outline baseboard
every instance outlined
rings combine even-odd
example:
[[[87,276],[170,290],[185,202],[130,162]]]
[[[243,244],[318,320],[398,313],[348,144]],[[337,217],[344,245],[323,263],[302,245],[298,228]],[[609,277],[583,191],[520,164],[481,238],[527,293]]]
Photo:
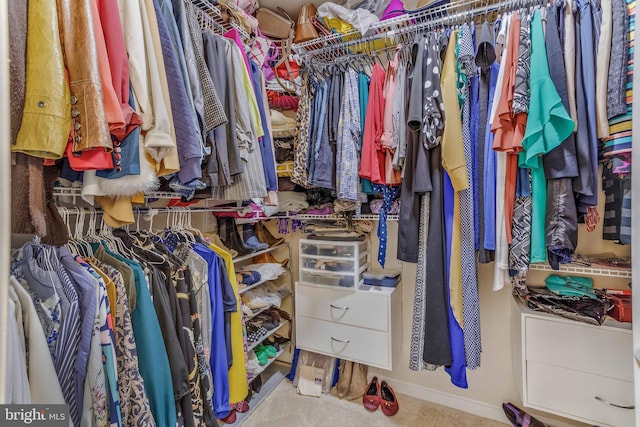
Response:
[[[478,416],[490,419],[509,423],[501,407],[476,400],[448,393],[392,378],[386,378],[382,372],[375,372],[381,381],[384,379],[393,384],[393,389],[398,393],[414,397],[419,399],[449,407]]]

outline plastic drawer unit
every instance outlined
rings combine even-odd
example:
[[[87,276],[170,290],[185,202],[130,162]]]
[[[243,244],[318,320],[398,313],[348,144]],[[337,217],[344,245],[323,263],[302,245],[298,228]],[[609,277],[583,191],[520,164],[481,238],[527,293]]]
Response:
[[[369,250],[367,241],[336,241],[301,239],[299,243],[299,281],[303,283],[351,288],[359,288],[363,282],[363,273],[369,269]]]

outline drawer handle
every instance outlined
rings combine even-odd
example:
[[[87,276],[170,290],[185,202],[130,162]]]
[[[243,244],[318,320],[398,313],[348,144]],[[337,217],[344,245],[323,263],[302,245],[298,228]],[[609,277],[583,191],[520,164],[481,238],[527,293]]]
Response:
[[[595,396],[595,399],[605,404],[615,407],[623,409],[627,409],[631,410],[635,409],[635,405],[620,405],[612,403],[599,396]]]
[[[331,339],[334,341],[347,344],[350,343],[350,340],[343,340],[335,338],[332,335]]]
[[[349,309],[349,307],[343,307],[337,306],[333,304],[330,304],[330,307],[334,309],[343,310],[345,311]]]

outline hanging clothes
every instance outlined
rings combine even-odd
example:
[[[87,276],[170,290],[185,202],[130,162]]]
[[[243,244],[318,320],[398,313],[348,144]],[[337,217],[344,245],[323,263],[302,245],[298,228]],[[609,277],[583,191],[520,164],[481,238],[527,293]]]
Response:
[[[384,153],[379,149],[380,145],[380,139],[383,131],[382,126],[382,121],[384,109],[384,99],[383,90],[386,74],[383,68],[377,63],[374,63],[370,79],[369,93],[363,137],[362,149],[359,173],[360,177],[368,179],[373,183],[384,183],[383,179],[384,163]]]
[[[332,143],[330,133],[333,128],[333,116],[334,112],[339,111],[339,106],[341,102],[340,93],[341,89],[339,89],[342,79],[342,73],[336,73],[322,81],[316,91],[316,96],[319,100],[314,107],[314,116],[318,115],[319,119],[316,125],[313,135],[312,155],[309,161],[309,183],[314,186],[334,190],[336,181],[335,170],[335,160],[336,152],[335,143]],[[333,105],[337,102],[337,106]]]
[[[587,0],[580,0],[576,2],[579,18],[576,25],[576,37],[578,37],[578,28],[579,26],[580,50],[576,49],[580,56],[580,64],[582,84],[582,90],[584,94],[584,106],[586,114],[582,118],[578,115],[578,125],[583,127],[582,133],[585,138],[581,138],[579,133],[577,140],[578,150],[582,150],[584,158],[588,155],[588,164],[583,167],[591,169],[586,186],[573,189],[579,193],[577,205],[579,213],[586,213],[587,207],[597,206],[598,192],[598,168],[597,163],[598,149],[596,115],[595,84],[596,69],[595,60],[594,30],[591,3]],[[536,242],[532,240],[532,252]],[[535,205],[534,208],[534,221],[533,225],[535,228]],[[536,228],[531,231],[535,234]]]
[[[451,298],[454,292],[451,286],[451,275],[452,255],[454,219],[455,215],[455,191],[452,183],[446,171],[444,171],[443,186],[443,203],[445,238],[445,281],[450,285],[445,287],[445,291],[447,299],[447,308],[449,324],[449,340],[451,351],[452,360],[451,364],[445,367],[445,371],[450,375],[451,382],[458,387],[463,388],[468,388],[468,384],[466,376],[466,359],[464,345],[464,333],[460,317],[461,307],[455,306]]]
[[[384,110],[382,120],[382,133],[380,137],[380,149],[384,158],[383,164],[384,178],[384,183],[388,185],[397,185],[401,183],[401,172],[393,167],[393,158],[395,154],[394,140],[393,115],[395,102],[395,97],[402,98],[398,91],[398,81],[399,53],[400,45],[389,64],[388,62],[383,90],[384,106]]]
[[[48,343],[39,318],[38,309],[31,295],[23,284],[24,282],[13,275],[9,280],[10,288],[9,295],[15,302],[19,303],[23,320],[25,338],[29,343],[29,363],[27,369],[29,380],[30,403],[37,404],[66,404],[64,399],[48,347]],[[100,409],[100,405],[96,405],[96,409]]]
[[[495,155],[495,241],[495,258],[493,290],[501,290],[508,281],[508,244],[506,232],[506,220],[504,206],[505,200],[507,169],[507,153],[498,151]],[[500,62],[500,66],[495,89],[491,112],[489,116],[493,128],[493,123],[495,123],[504,85],[504,80],[510,76],[506,71],[509,64],[503,59]],[[503,19],[497,38],[497,43],[502,44],[503,48],[502,52],[503,58],[510,49],[509,44],[511,41],[509,30],[511,21],[513,14],[508,14]],[[493,145],[495,147],[495,137]]]
[[[311,120],[313,96],[312,95],[312,86],[308,75],[304,74],[303,80],[296,118],[297,127],[294,142],[294,165],[291,178],[292,182],[306,188],[309,186],[308,170],[306,167],[306,162],[309,156],[311,128]],[[361,109],[361,114],[365,111]]]
[[[359,155],[359,146],[361,138],[360,107],[358,96],[358,73],[350,68],[345,74],[342,102],[337,136],[336,157],[336,184],[337,196],[338,200],[357,201],[360,190],[358,173]]]
[[[262,135],[262,127],[254,126],[252,119],[252,109],[258,111],[256,99],[251,85],[250,78],[239,48],[232,42],[226,51],[227,60],[225,64],[230,65],[229,72],[231,76],[236,76],[232,81],[232,85],[226,89],[230,92],[227,96],[234,96],[235,100],[236,130],[237,143],[239,147],[239,154],[243,167],[244,173],[236,177],[231,184],[223,187],[212,187],[212,198],[222,200],[245,200],[253,198],[261,198],[266,196],[267,192],[262,163],[260,146],[257,138]],[[221,37],[213,34],[208,36],[204,37]]]
[[[562,101],[550,78],[540,12],[535,10],[531,26],[532,53],[531,62],[537,65],[531,68],[530,82],[531,90],[531,100],[525,137],[522,144],[525,149],[520,155],[519,166],[530,168],[532,176],[532,204],[531,255],[531,262],[540,262],[546,260],[546,254],[544,238],[544,220],[546,205],[546,182],[539,155],[547,153],[567,138],[573,131],[572,120],[563,106]],[[543,110],[542,105],[548,106]]]
[[[217,343],[212,348],[210,359],[210,363],[212,371],[214,391],[213,396],[214,402],[214,411],[216,419],[221,419],[227,417],[231,410],[229,398],[228,359],[227,361],[226,345],[219,345],[225,342],[224,302],[222,299],[222,292],[221,285],[225,279],[228,283],[228,277],[223,264],[219,257],[210,249],[201,244],[197,243],[194,247],[194,251],[204,258],[207,262],[209,267],[208,275],[210,291],[210,300],[213,316],[212,323],[213,333],[211,339],[212,343]],[[227,304],[227,309],[237,309],[236,305]]]
[[[42,1],[29,3],[27,22],[25,85],[25,101],[21,124],[12,151],[43,158],[59,158],[63,156],[71,126],[70,86],[65,78],[65,66],[62,53],[61,30],[57,19],[50,19],[58,14],[56,4]],[[42,79],[40,74],[42,70],[48,70],[48,78]]]
[[[473,149],[472,145],[470,80],[474,78],[477,72],[475,61],[475,50],[471,29],[468,25],[464,25],[461,30],[458,41],[458,60],[459,72],[464,81],[462,89],[464,100],[462,108],[462,134],[463,150],[466,166],[466,174],[467,188],[460,192],[461,237],[463,312],[463,323],[465,346],[466,364],[469,369],[475,369],[480,366],[481,340],[477,270],[475,258],[475,222],[474,199],[475,188],[474,184]]]
[[[450,302],[459,324],[462,325],[462,268],[461,241],[460,192],[468,187],[466,164],[464,153],[464,147],[462,141],[459,137],[462,133],[462,124],[460,108],[458,103],[456,63],[458,32],[453,32],[450,38],[442,72],[442,88],[446,119],[442,141],[442,164],[453,185],[453,218],[451,240],[451,248],[449,276]]]
[[[422,183],[429,191],[429,163],[417,163],[417,155],[422,136],[423,111],[426,107],[423,91],[425,70],[424,63],[425,52],[429,53],[426,37],[421,37],[414,44],[414,50],[413,67],[408,74],[409,80],[409,97],[407,109],[407,140],[406,163],[410,166],[406,168],[401,188],[401,200],[398,225],[397,259],[415,264],[419,258],[418,251],[419,237],[414,231],[419,228],[420,214],[420,201],[417,192],[413,190],[414,182]],[[414,179],[414,172],[418,177]]]
[[[232,345],[231,352],[233,358],[227,361],[231,365],[229,369],[229,400],[231,404],[242,402],[247,397],[248,389],[246,378],[247,378],[246,350],[245,343],[243,336],[243,322],[240,307],[241,302],[239,296],[236,281],[228,279],[232,286],[234,297],[236,301],[236,310],[229,310],[230,316],[230,333]],[[214,245],[208,246],[223,259],[226,267],[226,272],[229,278],[235,278],[235,266],[232,258],[229,253]]]
[[[259,138],[261,159],[263,166],[266,187],[268,191],[276,191],[278,187],[274,154],[273,148],[272,135],[269,126],[270,120],[269,111],[265,109],[261,83],[262,79],[262,72],[260,68],[255,62],[251,61],[250,64],[252,85],[256,98],[260,116],[260,122],[265,134]]]

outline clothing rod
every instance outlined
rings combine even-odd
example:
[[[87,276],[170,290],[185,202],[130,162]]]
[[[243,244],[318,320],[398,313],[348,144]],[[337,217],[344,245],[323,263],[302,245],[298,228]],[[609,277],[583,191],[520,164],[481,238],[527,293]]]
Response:
[[[11,188],[10,139],[10,132],[11,126],[9,113],[11,96],[9,89],[9,63],[8,2],[2,1],[0,5],[0,59],[0,109],[0,141],[5,141],[1,144],[0,157],[4,165],[1,169],[0,192],[5,198],[10,200]],[[2,233],[0,248],[0,259],[2,263],[2,268],[0,272],[0,315],[5,316],[0,322],[0,404],[7,404],[10,397],[7,393],[8,322],[10,316],[14,316],[9,311],[9,290],[11,233]],[[0,208],[0,230],[11,230],[11,203],[7,200]]]

